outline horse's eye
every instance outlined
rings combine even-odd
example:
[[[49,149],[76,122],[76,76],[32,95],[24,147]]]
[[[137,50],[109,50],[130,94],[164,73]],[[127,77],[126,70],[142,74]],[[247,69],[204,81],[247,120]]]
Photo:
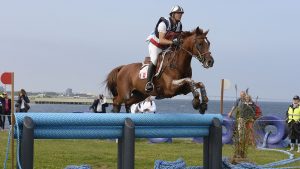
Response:
[[[201,45],[199,44],[197,44],[196,47],[199,51],[201,47]]]

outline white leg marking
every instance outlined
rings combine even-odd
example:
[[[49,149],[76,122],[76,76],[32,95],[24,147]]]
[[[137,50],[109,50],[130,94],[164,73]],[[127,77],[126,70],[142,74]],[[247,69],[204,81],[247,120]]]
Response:
[[[194,81],[190,78],[185,78],[177,80],[172,80],[172,84],[175,85],[180,86],[187,82],[190,82]]]

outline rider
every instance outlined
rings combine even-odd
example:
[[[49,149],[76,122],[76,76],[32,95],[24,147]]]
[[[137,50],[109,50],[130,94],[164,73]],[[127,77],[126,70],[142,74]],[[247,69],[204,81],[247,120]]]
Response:
[[[154,32],[147,38],[150,42],[148,47],[149,49],[149,54],[151,59],[151,63],[149,65],[147,75],[147,83],[145,87],[145,91],[147,92],[151,92],[154,88],[152,80],[156,69],[157,58],[159,54],[164,49],[171,45],[178,46],[180,43],[178,39],[174,37],[182,31],[181,17],[184,12],[183,8],[177,5],[171,9],[171,10],[169,14],[170,15],[169,19],[167,19],[163,17],[161,17],[157,23]]]

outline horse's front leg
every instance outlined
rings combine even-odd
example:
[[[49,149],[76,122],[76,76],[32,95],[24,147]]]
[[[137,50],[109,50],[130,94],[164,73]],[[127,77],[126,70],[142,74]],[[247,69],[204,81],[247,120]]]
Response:
[[[199,100],[200,95],[198,91],[197,90],[196,83],[190,78],[182,78],[184,79],[174,80],[173,79],[172,84],[175,88],[176,87],[182,86],[186,84],[190,87],[189,88],[184,90],[182,93],[185,94],[192,92],[193,96],[192,104],[194,109],[199,110],[201,107],[204,107],[204,105],[201,105],[200,98]],[[202,108],[200,112],[201,113],[206,111],[204,110],[203,112],[203,108]]]
[[[206,91],[205,86],[202,82],[194,82],[194,85],[196,89],[200,89],[200,90],[202,101],[203,102],[207,103],[209,101],[207,95]]]
[[[202,82],[193,82],[193,87],[194,85],[195,90],[199,88],[200,89],[202,104],[201,102],[200,107],[199,109],[200,113],[204,113],[207,109],[208,98],[207,95],[206,91],[205,86]]]

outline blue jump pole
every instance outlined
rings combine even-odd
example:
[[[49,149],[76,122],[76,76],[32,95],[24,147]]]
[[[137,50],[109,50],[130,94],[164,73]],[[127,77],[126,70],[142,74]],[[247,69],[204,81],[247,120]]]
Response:
[[[34,139],[103,139],[107,138],[118,139],[118,169],[134,169],[135,138],[151,138],[160,137],[164,138],[177,137],[204,137],[204,168],[211,169],[219,168],[222,163],[221,159],[222,153],[222,116],[218,114],[207,114],[203,115],[199,114],[132,114],[122,113],[118,114],[112,113],[101,114],[87,113],[76,114],[72,113],[15,113],[16,123],[22,132],[14,134],[16,138],[18,134],[23,132],[22,137],[21,154],[21,164],[29,165],[28,169],[33,167],[33,143]]]

